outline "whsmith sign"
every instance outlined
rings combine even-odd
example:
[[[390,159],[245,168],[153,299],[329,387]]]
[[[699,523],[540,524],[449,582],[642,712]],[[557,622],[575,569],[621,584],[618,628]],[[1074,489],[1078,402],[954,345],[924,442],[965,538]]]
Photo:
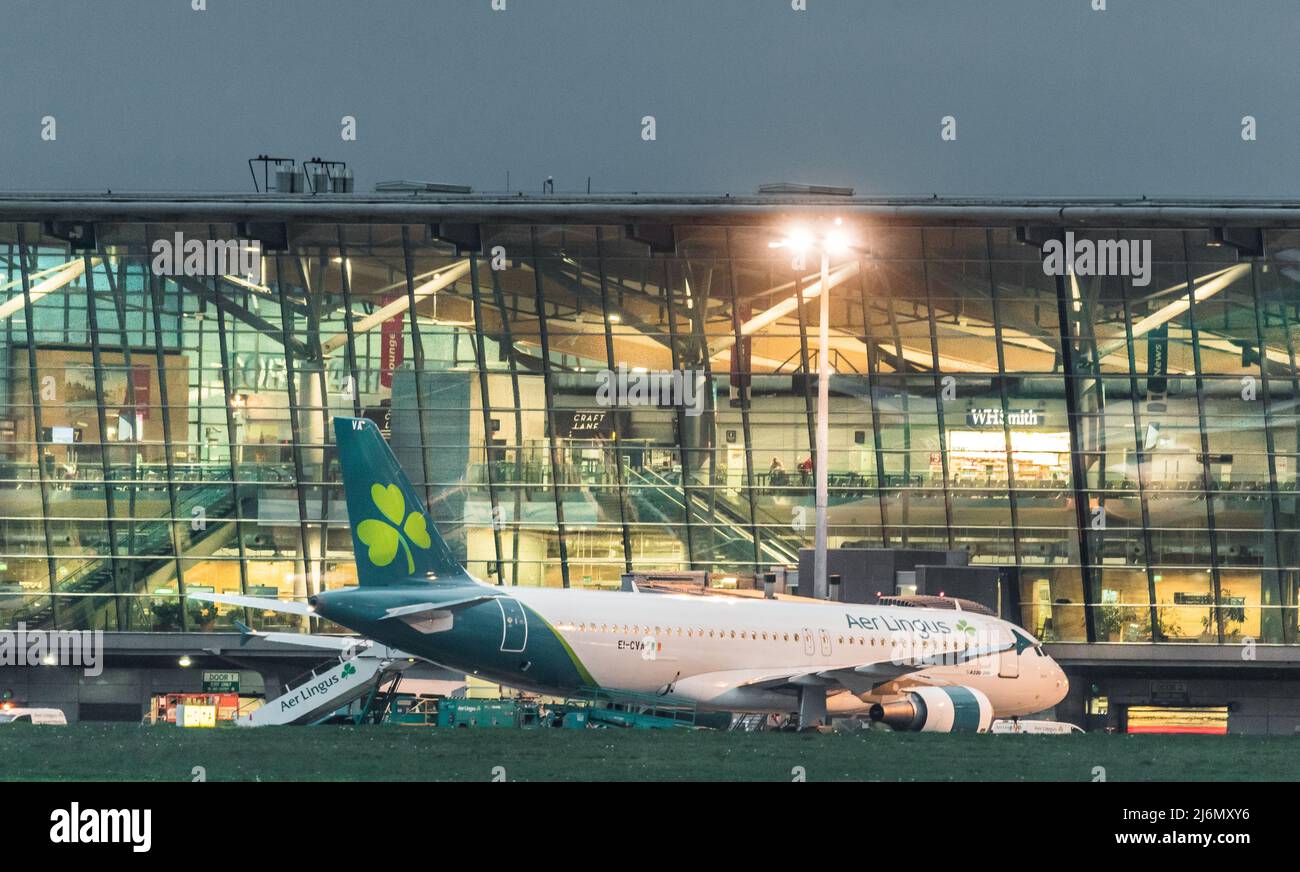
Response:
[[[967,408],[966,413],[967,426],[979,428],[1000,428],[1004,426],[1003,410],[998,407],[988,407],[986,408]],[[1005,418],[1005,426],[1018,427],[1037,427],[1046,425],[1046,414],[1040,410],[1028,408],[1008,409]]]

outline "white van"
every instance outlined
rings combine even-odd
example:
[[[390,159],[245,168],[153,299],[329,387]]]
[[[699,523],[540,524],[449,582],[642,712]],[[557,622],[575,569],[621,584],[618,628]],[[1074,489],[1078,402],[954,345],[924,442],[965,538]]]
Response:
[[[28,723],[40,725],[54,725],[67,726],[66,716],[62,710],[53,708],[15,708],[0,710],[0,725],[11,723]]]
[[[1001,734],[1061,734],[1084,733],[1081,728],[1068,722],[1058,721],[1013,719],[999,719],[993,721],[990,728],[990,733]]]

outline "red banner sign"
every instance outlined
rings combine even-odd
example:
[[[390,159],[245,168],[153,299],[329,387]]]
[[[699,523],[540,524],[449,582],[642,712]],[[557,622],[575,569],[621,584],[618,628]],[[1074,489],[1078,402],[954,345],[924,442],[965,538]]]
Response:
[[[380,383],[384,388],[391,388],[393,383],[392,371],[402,364],[404,357],[404,312],[400,312],[394,316],[384,321],[381,328],[381,350]],[[398,295],[386,295],[382,300],[382,305],[386,305],[401,297]]]

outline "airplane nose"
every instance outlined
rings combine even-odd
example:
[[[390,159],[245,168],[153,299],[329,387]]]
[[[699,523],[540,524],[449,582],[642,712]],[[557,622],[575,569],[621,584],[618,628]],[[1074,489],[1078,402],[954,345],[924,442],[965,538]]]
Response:
[[[1055,687],[1054,692],[1056,698],[1052,704],[1058,703],[1068,695],[1069,686],[1069,682],[1068,678],[1061,667],[1053,659],[1052,664],[1052,675]]]

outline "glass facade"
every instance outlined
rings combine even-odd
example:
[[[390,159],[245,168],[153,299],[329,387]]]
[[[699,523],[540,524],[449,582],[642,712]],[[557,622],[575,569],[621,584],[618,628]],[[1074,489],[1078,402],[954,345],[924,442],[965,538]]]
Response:
[[[668,251],[654,251],[623,226],[481,224],[473,250],[459,250],[427,224],[289,224],[287,251],[264,253],[260,275],[157,275],[151,260],[155,239],[237,240],[234,225],[98,224],[94,249],[75,252],[36,223],[0,225],[0,626],[206,631],[289,620],[185,603],[187,590],[298,597],[355,581],[330,418],[363,414],[381,423],[448,541],[480,579],[508,585],[615,587],[626,570],[701,569],[752,576],[812,545],[819,272],[769,244],[780,228],[679,225]],[[1265,231],[1263,257],[1243,258],[1202,229],[1091,229],[1079,238],[1150,240],[1153,262],[1149,284],[1122,276],[1046,275],[1039,246],[1018,242],[1013,227],[863,227],[860,253],[830,263],[830,544],[967,550],[972,563],[1003,566],[1018,591],[1024,626],[1050,641],[1296,644],[1300,553],[1295,502],[1300,461],[1298,231]],[[676,394],[608,398],[617,379],[665,386],[668,371],[681,372]]]

